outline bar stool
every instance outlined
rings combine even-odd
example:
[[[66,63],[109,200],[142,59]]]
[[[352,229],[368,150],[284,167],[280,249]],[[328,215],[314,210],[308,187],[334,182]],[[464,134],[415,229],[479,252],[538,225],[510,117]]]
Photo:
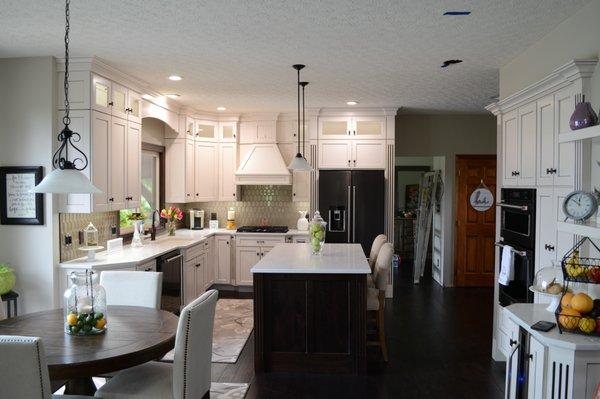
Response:
[[[380,347],[384,361],[388,362],[388,354],[385,335],[385,293],[387,286],[387,273],[391,265],[393,257],[393,245],[389,243],[384,243],[380,250],[375,264],[374,277],[375,287],[367,289],[367,312],[373,316],[371,320],[374,321],[377,331],[378,339],[375,341],[367,341],[367,345]]]

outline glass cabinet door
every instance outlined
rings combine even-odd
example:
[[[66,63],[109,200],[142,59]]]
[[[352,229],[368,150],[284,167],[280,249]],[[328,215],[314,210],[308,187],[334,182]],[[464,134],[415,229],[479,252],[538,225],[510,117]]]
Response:
[[[196,137],[201,140],[211,141],[216,140],[217,136],[216,135],[216,124],[212,122],[200,121],[196,121]]]
[[[111,109],[111,82],[107,79],[94,75],[92,79],[92,108],[101,112],[109,113],[110,115]]]
[[[127,118],[128,114],[127,93],[127,88],[123,86],[112,83],[112,96],[111,94],[112,101],[112,110],[111,114],[123,118]]]
[[[196,135],[195,134],[195,123],[194,119],[190,118],[191,117],[186,117],[186,125],[185,130],[187,135],[192,136]]]
[[[221,123],[220,128],[221,133],[220,134],[220,139],[223,141],[231,142],[235,142],[236,140],[237,133],[236,128],[236,123],[234,122],[229,122],[225,123]]]
[[[141,103],[142,99],[140,94],[129,89],[128,94],[128,104],[129,120],[137,123],[141,123]]]
[[[381,139],[385,138],[385,118],[379,117],[354,117],[353,136],[360,138],[376,138]]]
[[[319,119],[319,136],[324,139],[347,138],[351,135],[351,118],[345,117],[325,117]]]

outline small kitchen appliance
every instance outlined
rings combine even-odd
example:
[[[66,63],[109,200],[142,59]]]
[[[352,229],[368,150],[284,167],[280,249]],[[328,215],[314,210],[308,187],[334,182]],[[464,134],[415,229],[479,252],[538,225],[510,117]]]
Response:
[[[235,230],[236,228],[235,215],[235,209],[232,207],[228,209],[227,216],[227,220],[226,229],[231,230]]]
[[[189,228],[193,230],[200,230],[204,228],[204,220],[205,214],[204,210],[190,210],[189,213]]]

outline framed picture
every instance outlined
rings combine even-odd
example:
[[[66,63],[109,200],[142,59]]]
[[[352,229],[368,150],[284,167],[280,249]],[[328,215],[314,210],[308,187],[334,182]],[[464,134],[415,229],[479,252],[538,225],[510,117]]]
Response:
[[[0,167],[0,201],[1,205],[0,214],[0,223],[4,225],[44,225],[44,209],[43,194],[36,194],[28,192],[34,187],[41,182],[43,175],[43,168],[41,167]]]
[[[407,184],[405,194],[405,209],[417,209],[419,204],[419,194],[420,184]]]

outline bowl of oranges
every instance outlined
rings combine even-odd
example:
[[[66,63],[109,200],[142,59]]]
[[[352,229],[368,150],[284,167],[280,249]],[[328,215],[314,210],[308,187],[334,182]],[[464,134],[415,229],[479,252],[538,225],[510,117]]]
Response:
[[[581,292],[575,293],[568,291],[562,295],[559,308],[556,313],[557,320],[561,333],[565,331],[588,335],[593,335],[600,336],[600,299],[592,299],[587,293]]]

